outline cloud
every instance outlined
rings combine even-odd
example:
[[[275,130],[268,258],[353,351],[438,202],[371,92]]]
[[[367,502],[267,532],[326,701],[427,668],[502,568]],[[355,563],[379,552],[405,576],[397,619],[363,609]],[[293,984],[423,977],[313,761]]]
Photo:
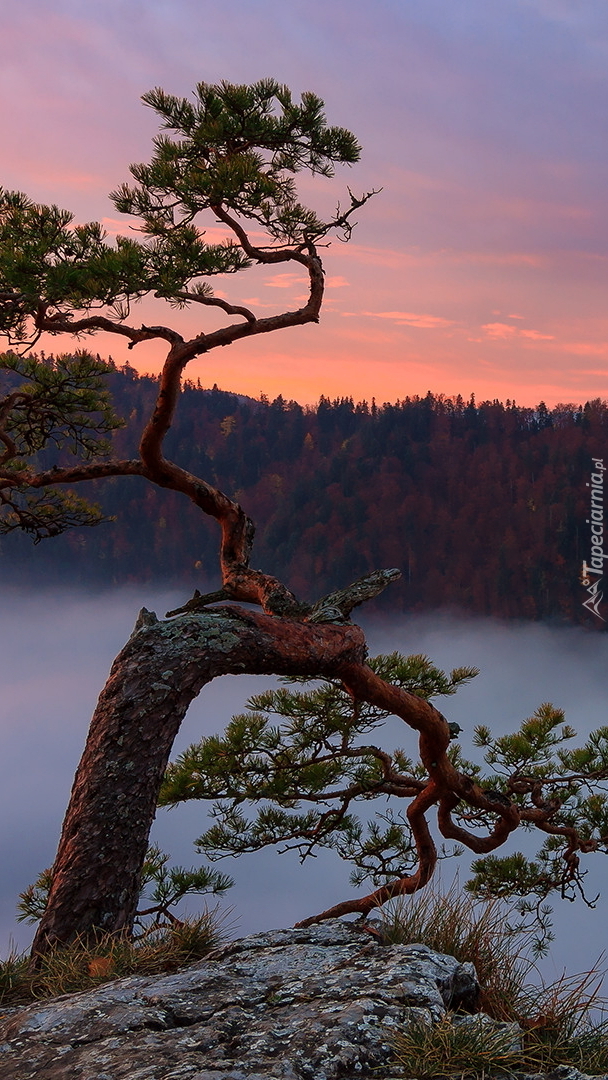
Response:
[[[385,247],[378,247],[354,243],[349,244],[348,255],[350,261],[362,262],[366,265],[380,266],[390,269],[400,269],[406,266],[416,266],[429,261],[429,254],[416,253]]]
[[[534,340],[555,340],[553,335],[543,334],[536,330],[532,329],[530,330],[521,330],[517,332],[523,337]]]
[[[125,219],[117,219],[110,217],[101,217],[100,223],[108,237],[125,236],[134,231],[132,226],[135,219],[131,222]]]
[[[409,312],[394,311],[386,312],[376,312],[365,311],[358,313],[343,313],[346,315],[353,315],[358,314],[367,317],[386,319],[392,321],[398,325],[405,325],[422,329],[440,329],[446,327],[453,326],[455,322],[438,316]]]
[[[483,324],[482,328],[488,337],[495,340],[504,340],[519,337],[537,341],[542,340],[555,340],[553,335],[544,334],[534,329],[527,330],[508,324],[500,322]],[[522,318],[522,316],[508,316],[511,317]],[[471,340],[480,340],[475,338],[470,339]]]
[[[481,327],[490,338],[499,339],[503,339],[513,337],[517,332],[517,328],[508,324],[497,322],[485,324]]]
[[[307,277],[294,273],[279,273],[268,279],[264,283],[266,287],[288,289],[307,282]]]
[[[608,356],[608,342],[593,343],[591,342],[562,342],[557,347],[562,351],[583,356]],[[606,371],[591,371],[587,373],[606,375]]]
[[[464,264],[501,267],[522,266],[532,268],[541,268],[547,265],[546,257],[538,253],[519,251],[501,252],[497,250],[490,252],[473,250],[469,251],[454,252],[451,260],[455,265]]]

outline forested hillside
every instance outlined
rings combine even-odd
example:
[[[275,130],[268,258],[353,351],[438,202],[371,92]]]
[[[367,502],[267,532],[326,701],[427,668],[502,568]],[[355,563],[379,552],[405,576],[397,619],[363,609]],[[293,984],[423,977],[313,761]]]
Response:
[[[277,576],[302,597],[310,600],[375,568],[398,566],[404,577],[382,597],[382,609],[415,610],[451,606],[482,614],[579,622],[601,629],[605,624],[582,607],[581,562],[589,553],[589,480],[592,457],[603,457],[608,433],[608,403],[597,400],[583,405],[523,408],[513,403],[463,401],[430,394],[384,405],[321,398],[315,409],[282,399],[259,401],[185,384],[176,423],[167,440],[167,455],[239,499],[258,525],[253,564]],[[187,588],[216,582],[217,528],[182,497],[156,488],[133,476],[90,485],[96,499],[117,521],[69,533],[33,548],[27,536],[13,534],[0,538],[0,573],[4,582],[105,584],[151,581]],[[155,381],[127,367],[107,371],[117,409],[128,425],[113,436],[119,456],[131,454],[133,436],[154,399]]]

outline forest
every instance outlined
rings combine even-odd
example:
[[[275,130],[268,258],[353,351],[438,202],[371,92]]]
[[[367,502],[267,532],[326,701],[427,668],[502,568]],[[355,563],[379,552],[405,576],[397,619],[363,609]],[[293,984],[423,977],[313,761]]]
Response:
[[[404,576],[376,604],[385,612],[454,608],[482,615],[583,624],[600,631],[606,624],[583,607],[582,564],[589,551],[589,477],[592,457],[602,457],[608,432],[608,401],[534,407],[430,393],[387,403],[322,398],[311,408],[283,398],[257,400],[188,382],[182,387],[177,423],[167,436],[167,453],[241,503],[257,524],[254,554],[257,565],[275,573],[300,596],[310,599],[382,566],[400,567]],[[98,528],[78,528],[32,549],[31,539],[15,532],[0,536],[0,579],[15,584],[63,584],[103,586],[153,582],[173,587],[214,586],[218,529],[175,492],[159,490],[138,477],[118,477],[85,486],[109,520]],[[117,455],[133,454],[142,420],[152,408],[158,380],[108,360],[107,379],[117,411],[126,425],[112,435]]]

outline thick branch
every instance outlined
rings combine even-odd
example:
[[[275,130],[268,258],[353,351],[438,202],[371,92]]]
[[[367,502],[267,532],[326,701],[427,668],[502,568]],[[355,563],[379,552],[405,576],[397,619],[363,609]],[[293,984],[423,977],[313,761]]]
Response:
[[[158,338],[166,340],[172,345],[183,342],[183,338],[177,332],[170,328],[162,326],[147,327],[143,326],[138,329],[114,321],[104,316],[91,316],[81,319],[75,320],[68,314],[60,313],[50,316],[46,314],[46,308],[42,308],[35,320],[35,325],[39,333],[45,332],[53,334],[65,333],[75,335],[99,330],[120,335],[130,339],[130,348],[143,341]]]
[[[419,732],[421,759],[430,776],[437,782],[452,790],[454,784],[459,784],[460,776],[445,754],[450,741],[450,736],[447,722],[443,716],[433,705],[414,694],[385,682],[365,664],[341,668],[340,675],[345,687],[356,700],[366,701],[404,720],[408,726]]]
[[[311,287],[308,301],[304,306],[294,311],[289,311],[250,322],[234,324],[208,334],[202,334],[185,344],[189,359],[218,347],[227,346],[238,340],[255,335],[270,333],[279,330],[312,322],[318,323],[322,303],[324,286],[323,273],[320,261],[315,256],[308,267],[311,280]]]
[[[417,851],[418,865],[416,872],[393,881],[362,898],[345,901],[299,924],[306,925],[355,912],[363,916],[395,896],[412,893],[423,887],[431,878],[437,862],[437,852],[425,816],[429,808],[437,802],[445,790],[453,790],[450,786],[459,781],[460,775],[449,762],[445,752],[450,741],[447,723],[443,717],[432,705],[415,695],[386,683],[364,664],[350,664],[341,666],[340,675],[345,687],[356,700],[366,701],[400,717],[420,735],[421,756],[431,778],[409,807],[407,812]]]
[[[316,602],[308,616],[308,622],[346,622],[354,608],[378,595],[393,581],[401,578],[401,570],[393,568],[385,570],[379,570],[358,580],[345,588],[331,593]]]
[[[495,850],[504,844],[511,832],[518,828],[521,821],[519,809],[515,803],[511,803],[507,799],[499,808],[497,804],[481,807],[485,810],[490,809],[499,814],[491,832],[485,836],[480,836],[473,833],[456,824],[451,817],[451,810],[455,808],[459,800],[457,796],[449,794],[440,801],[438,812],[438,823],[440,831],[445,838],[461,843],[476,854],[486,854]],[[475,800],[475,791],[468,792],[468,800],[474,805],[479,805],[479,799]]]
[[[61,484],[67,484],[110,477],[128,475],[140,475],[145,476],[145,469],[139,459],[125,459],[94,462],[67,467],[59,467],[55,466],[49,470],[32,475],[23,472],[15,473],[11,481],[15,485],[37,488]]]
[[[183,370],[193,357],[216,347],[227,345],[240,338],[318,320],[323,294],[323,273],[320,261],[316,256],[301,256],[299,260],[308,267],[311,285],[308,303],[299,310],[264,319],[235,324],[185,343],[180,340],[173,345],[163,367],[155,409],[142,434],[140,452],[149,479],[158,485],[181,491],[206,513],[218,520],[222,530],[220,558],[223,586],[232,598],[245,602],[260,603],[267,612],[290,615],[304,615],[310,608],[300,604],[295,596],[276,579],[248,568],[254,533],[253,523],[238,504],[219,491],[167,460],[162,453],[163,441],[171,425],[177,404]]]
[[[300,249],[292,247],[278,248],[261,248],[252,244],[246,231],[236,218],[232,215],[220,204],[215,204],[211,208],[217,218],[234,232],[241,246],[248,257],[262,264],[273,264],[296,260],[307,266],[307,259]]]
[[[441,833],[448,838],[459,840],[476,852],[484,852],[499,847],[520,822],[519,808],[507,798],[498,800],[453,766],[446,753],[451,737],[444,717],[429,703],[413,694],[385,682],[366,665],[349,664],[341,666],[340,675],[345,687],[356,700],[368,702],[401,718],[419,734],[420,757],[429,774],[429,780],[407,810],[417,851],[418,867],[414,874],[403,876],[362,898],[345,901],[299,924],[306,925],[351,913],[366,915],[374,908],[399,895],[412,893],[423,887],[433,874],[437,859],[437,853],[425,815],[432,805],[439,804],[438,813]],[[497,820],[490,837],[478,837],[455,825],[449,813],[461,800],[479,809],[496,813]]]
[[[5,452],[0,457],[0,468],[15,457],[17,453],[17,448],[13,439],[0,429],[0,440],[6,448]]]

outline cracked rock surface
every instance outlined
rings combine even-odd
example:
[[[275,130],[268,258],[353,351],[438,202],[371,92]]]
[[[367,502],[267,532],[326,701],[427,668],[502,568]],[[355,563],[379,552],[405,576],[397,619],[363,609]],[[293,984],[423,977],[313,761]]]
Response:
[[[11,1010],[0,1023],[0,1078],[8,1080],[168,1080],[329,1080],[350,1075],[363,1079],[391,1059],[390,1028],[416,1015],[438,1020],[448,1006],[474,1005],[478,990],[474,969],[421,945],[383,946],[350,924],[338,923],[307,928],[268,932],[234,941],[217,950],[213,957],[168,976],[127,977],[86,992]]]
[[[415,1018],[440,1019],[447,1009],[474,1010],[479,990],[474,968],[420,945],[383,946],[353,924],[336,922],[303,929],[280,930],[249,936],[224,945],[212,957],[168,976],[130,976],[85,992],[4,1011],[0,1018],[0,1080],[226,1080],[389,1080],[391,1056],[390,1030]],[[570,1070],[560,1080],[578,1080],[582,1075]]]

